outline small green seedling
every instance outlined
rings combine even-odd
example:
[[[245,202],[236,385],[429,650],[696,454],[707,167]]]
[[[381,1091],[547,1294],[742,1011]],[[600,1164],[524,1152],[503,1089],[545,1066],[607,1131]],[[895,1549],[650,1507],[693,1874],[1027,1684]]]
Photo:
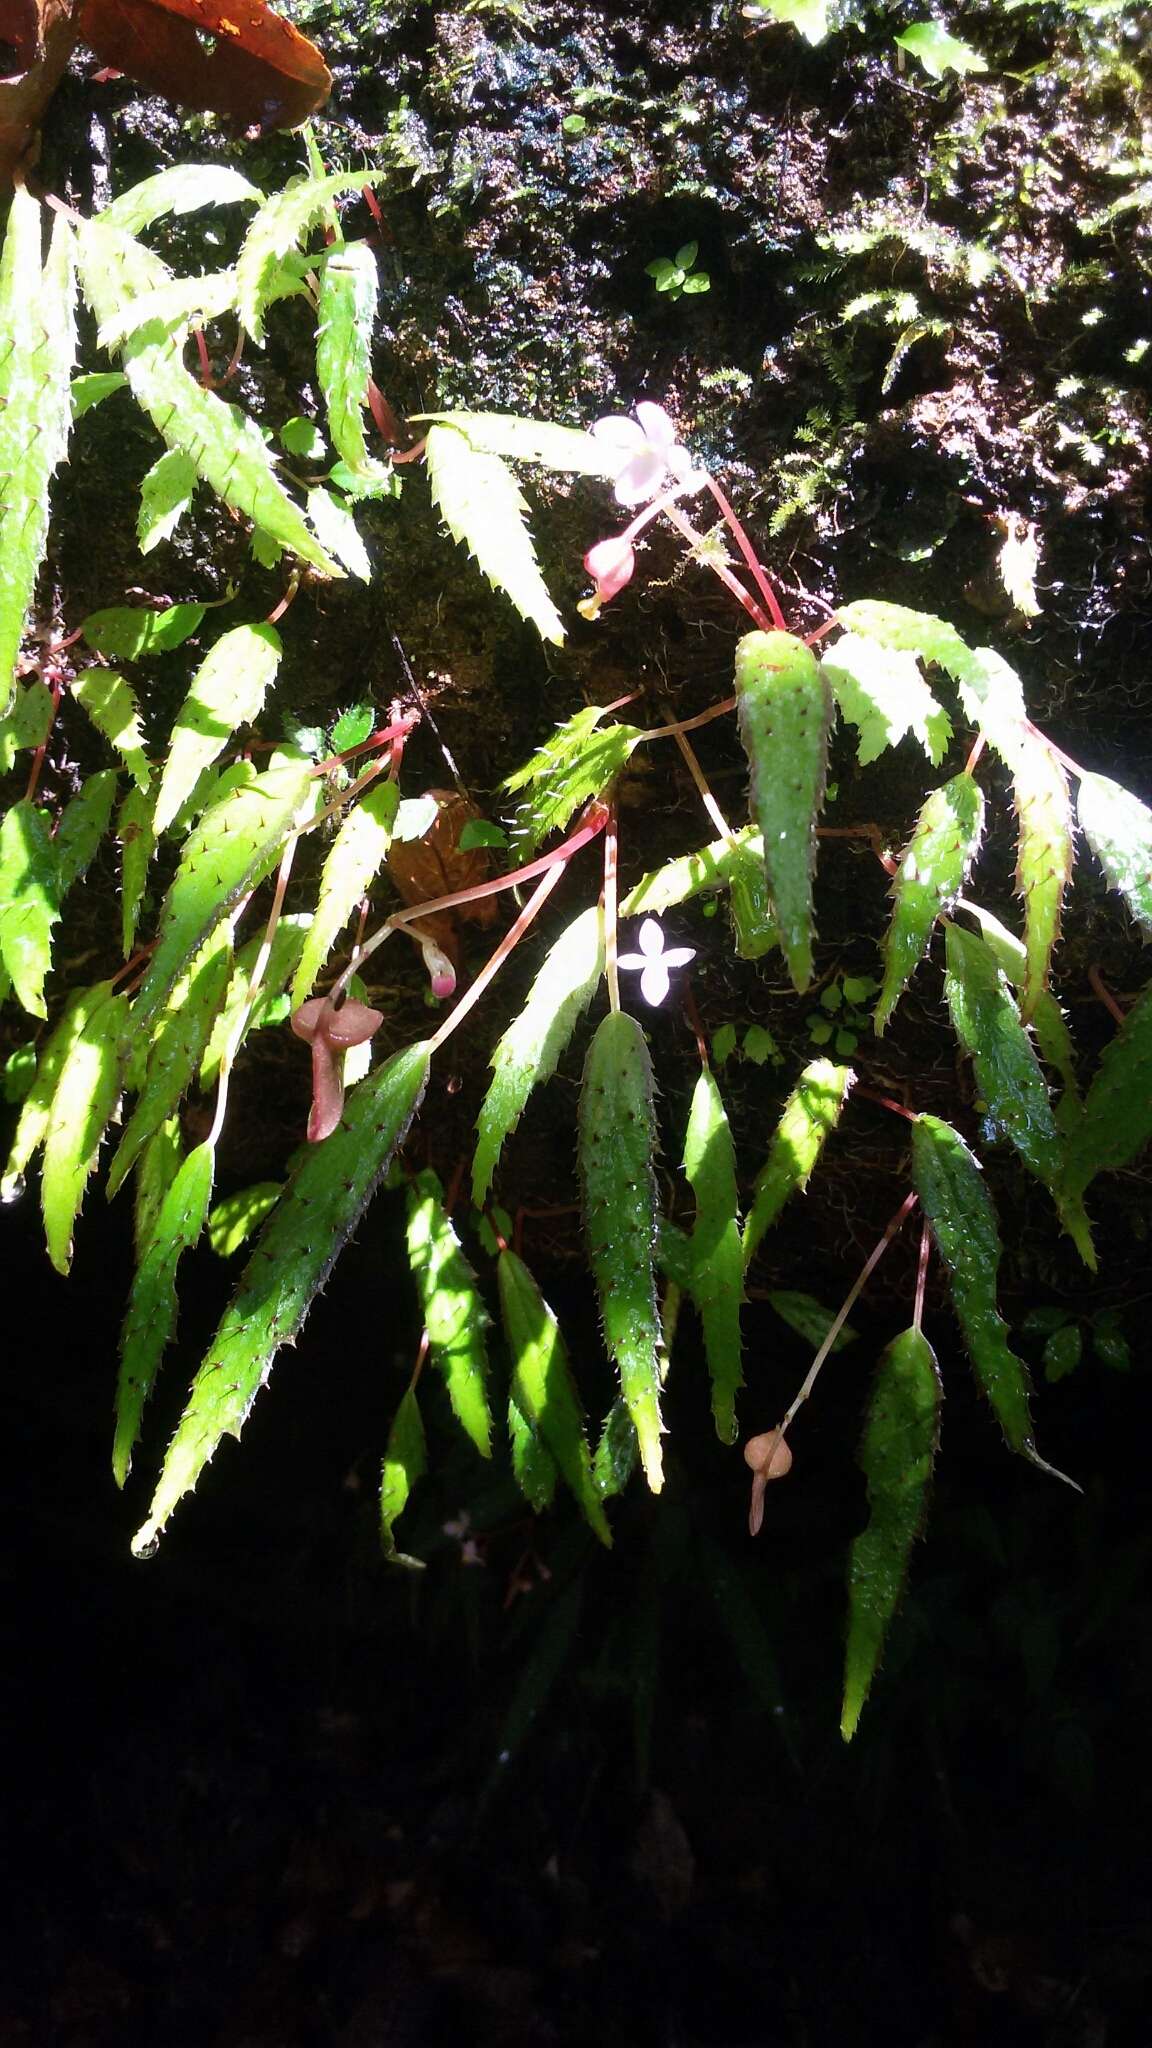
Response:
[[[699,244],[694,241],[682,246],[672,258],[656,258],[645,266],[646,273],[653,278],[657,293],[676,299],[683,295],[699,295],[710,290],[710,277],[708,272],[694,270]]]
[[[819,993],[820,1009],[809,1014],[805,1021],[809,1036],[815,1045],[832,1045],[840,1057],[851,1057],[856,1050],[861,1035],[868,1029],[870,1020],[865,1009],[880,984],[868,976],[838,976]]]
[[[1042,1361],[1045,1379],[1051,1383],[1059,1381],[1075,1370],[1084,1355],[1086,1336],[1098,1361],[1113,1370],[1128,1371],[1131,1367],[1131,1350],[1117,1310],[1105,1309],[1091,1316],[1078,1316],[1056,1304],[1032,1309],[1023,1318],[1020,1327],[1022,1336],[1044,1339]]]

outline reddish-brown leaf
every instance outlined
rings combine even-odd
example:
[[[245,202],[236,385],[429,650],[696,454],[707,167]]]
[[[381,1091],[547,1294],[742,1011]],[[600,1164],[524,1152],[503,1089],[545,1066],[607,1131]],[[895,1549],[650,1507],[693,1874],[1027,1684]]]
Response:
[[[80,36],[102,61],[188,108],[213,112],[267,129],[296,126],[328,97],[332,77],[316,46],[259,0],[82,0],[78,19]]]
[[[43,48],[40,0],[0,0],[0,79],[21,77],[41,55]]]
[[[461,852],[458,841],[465,825],[480,814],[468,799],[452,791],[432,790],[427,793],[437,801],[437,815],[426,834],[419,840],[393,841],[386,860],[387,871],[404,902],[411,905],[468,889],[488,879],[490,871],[487,853],[483,846]],[[487,928],[498,915],[495,899],[490,896],[459,906],[451,914],[452,920],[474,921]],[[431,918],[421,921],[433,930]]]

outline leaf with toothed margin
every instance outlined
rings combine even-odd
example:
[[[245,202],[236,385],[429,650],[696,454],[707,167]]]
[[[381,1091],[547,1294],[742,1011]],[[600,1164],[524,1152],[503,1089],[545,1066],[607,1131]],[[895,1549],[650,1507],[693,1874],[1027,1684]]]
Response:
[[[1076,1067],[1076,1052],[1064,1013],[1050,989],[1040,995],[1032,1021],[1037,1044],[1044,1059],[1059,1075],[1064,1091],[1055,1112],[1058,1125],[1064,1130],[1070,1129],[1079,1113],[1081,1099]],[[961,899],[955,907],[974,918],[1001,971],[1016,990],[1022,985],[1026,970],[1026,955],[1023,943],[986,909],[968,899]]]
[[[638,1455],[637,1432],[626,1402],[621,1396],[613,1402],[604,1421],[593,1459],[593,1479],[598,1496],[603,1500],[619,1496],[629,1483],[636,1466]]]
[[[867,1525],[851,1544],[848,1568],[849,1608],[841,1732],[846,1742],[853,1736],[880,1660],[887,1632],[900,1602],[912,1547],[923,1528],[928,1492],[938,1448],[942,1384],[934,1352],[918,1328],[908,1328],[888,1345],[879,1363],[859,1451],[859,1462],[867,1481],[869,1516]]]
[[[753,1202],[744,1226],[743,1259],[746,1270],[760,1243],[792,1193],[805,1190],[828,1136],[837,1124],[856,1076],[851,1068],[819,1058],[805,1068],[784,1107],[767,1160],[756,1181]]]
[[[64,899],[73,885],[83,879],[110,824],[119,779],[117,769],[106,769],[89,776],[62,812],[55,838],[60,899]]]
[[[493,1075],[477,1119],[478,1138],[473,1165],[472,1200],[478,1208],[486,1201],[505,1140],[517,1126],[531,1090],[550,1077],[598,985],[603,969],[604,955],[601,914],[597,907],[581,913],[561,934],[550,949],[532,985],[522,1011],[501,1038],[491,1056]]]
[[[176,1116],[166,1120],[144,1147],[136,1167],[133,1200],[133,1232],[137,1266],[141,1262],[151,1237],[161,1206],[185,1156],[181,1133],[180,1118]]]
[[[128,1012],[127,997],[113,992],[111,980],[100,985],[104,999],[95,1001],[65,1053],[54,1092],[45,1130],[41,1193],[46,1242],[50,1260],[59,1273],[67,1274],[71,1266],[73,1229],[105,1129],[115,1109],[119,1093],[120,1060]]]
[[[131,955],[146,889],[148,869],[155,850],[155,834],[153,828],[154,792],[135,787],[130,789],[117,815],[116,838],[120,847],[122,884],[121,893],[122,948],[126,961]]]
[[[328,1139],[310,1148],[264,1228],[238,1288],[195,1379],[183,1417],[168,1452],[148,1517],[132,1543],[136,1555],[149,1553],[178,1503],[193,1487],[225,1434],[238,1435],[281,1345],[294,1339],[342,1248],[388,1168],[422,1100],[431,1056],[428,1042],[404,1048],[351,1092],[340,1124]]]
[[[338,937],[388,855],[399,804],[398,784],[387,780],[369,787],[342,823],[323,865],[314,917],[304,943],[291,994],[293,1009],[307,998]]]
[[[203,1143],[188,1154],[164,1194],[132,1286],[122,1334],[112,1462],[116,1483],[122,1487],[127,1479],[146,1403],[177,1321],[176,1274],[182,1254],[197,1242],[203,1229],[212,1192],[215,1149]]]
[[[173,726],[156,802],[154,829],[158,835],[172,823],[206,768],[212,765],[240,727],[257,719],[278,670],[282,652],[281,638],[271,625],[242,625],[225,632],[210,649],[196,673]]]
[[[651,1059],[642,1026],[629,1014],[613,1010],[600,1022],[585,1061],[579,1108],[579,1153],[586,1235],[608,1348],[618,1367],[623,1398],[636,1429],[642,1461],[651,1491],[659,1491],[662,1484],[660,1396],[663,1345],[655,1282],[657,1207],[654,1161],[656,1138]]]
[[[585,1433],[584,1414],[559,1325],[527,1267],[515,1253],[503,1249],[497,1262],[502,1323],[512,1363],[512,1398],[518,1412],[547,1451],[574,1496],[588,1524],[602,1543],[611,1548],[611,1534],[594,1480],[592,1462]]]
[[[752,805],[763,840],[765,868],[781,945],[795,987],[802,992],[812,980],[813,898],[817,819],[824,799],[828,744],[835,709],[829,685],[809,648],[789,634],[757,632],[744,636],[737,648],[735,681],[740,735],[750,764]]]
[[[252,1032],[282,1023],[296,1005],[284,991],[298,961],[310,924],[307,913],[281,915],[263,965],[259,986],[254,992],[251,978],[265,949],[265,932],[257,932],[237,953],[230,983],[211,1029],[200,1065],[199,1085],[202,1092],[215,1085],[226,1048],[232,1046],[232,1058]],[[233,1039],[242,1018],[244,1023],[243,1035],[233,1047]]]
[[[12,1201],[20,1190],[28,1165],[45,1140],[53,1101],[63,1068],[76,1043],[85,1034],[91,1034],[93,1015],[108,1001],[109,985],[106,981],[72,992],[59,1019],[39,1051],[34,1079],[25,1097],[0,1186],[0,1199]]]
[[[1052,952],[1060,934],[1062,903],[1073,865],[1072,809],[1067,776],[1048,740],[1032,728],[1023,726],[1015,756],[1012,762],[1013,794],[1018,820],[1018,852],[1016,887],[1024,902],[1026,969],[1020,996],[1021,1016],[1028,1023],[1048,985]]]
[[[1122,893],[1132,915],[1148,931],[1152,931],[1152,812],[1136,796],[1106,776],[1087,773],[1081,777],[1077,797],[1077,813],[1080,826],[1111,887]]]
[[[738,1207],[735,1153],[726,1111],[713,1072],[705,1067],[695,1086],[685,1141],[684,1169],[696,1199],[696,1218],[690,1241],[691,1265],[689,1287],[702,1321],[706,1360],[712,1384],[712,1410],[717,1434],[724,1443],[734,1442],[737,1430],[735,1399],[742,1384],[740,1310],[743,1294],[743,1262]]]
[[[146,1143],[175,1110],[193,1080],[229,980],[232,963],[232,936],[227,923],[217,927],[172,989],[158,1023],[143,1042],[147,1044],[147,1064],[141,1089],[108,1173],[108,1196],[113,1198]],[[138,1033],[134,1011],[131,1020],[133,1037]]]
[[[377,263],[369,244],[363,240],[331,247],[321,269],[317,306],[316,372],[325,403],[330,435],[338,455],[359,482],[387,483],[391,467],[371,457],[365,437],[364,412],[372,366],[372,342],[378,299]]]
[[[948,714],[936,701],[921,674],[915,654],[908,649],[886,648],[858,634],[847,633],[823,656],[822,669],[833,690],[843,717],[858,728],[858,758],[862,767],[876,760],[886,748],[897,744],[906,734],[916,738],[935,767],[945,755],[952,728]]]
[[[453,1412],[483,1458],[491,1457],[491,1418],[487,1390],[488,1362],[486,1331],[490,1319],[479,1293],[475,1274],[466,1257],[445,1206],[442,1185],[434,1172],[426,1170],[414,1177],[408,1193],[407,1256],[418,1289],[432,1360],[444,1378]]]
[[[52,931],[60,916],[59,854],[49,834],[49,816],[24,797],[10,807],[0,825],[0,958],[23,1009],[40,1018],[48,1017],[43,986],[51,963]]]
[[[263,317],[273,296],[283,261],[339,196],[361,192],[365,186],[380,184],[386,172],[365,170],[297,178],[262,204],[250,223],[236,264],[239,312],[244,325],[256,344],[262,344],[264,336]]]
[[[745,861],[755,858],[763,869],[763,847],[759,832],[752,825],[732,834],[731,840],[715,840],[691,853],[680,856],[644,876],[622,899],[619,906],[619,917],[655,916],[705,891],[717,891],[730,886],[734,873],[742,872]]]
[[[96,728],[119,752],[138,788],[146,791],[152,779],[152,769],[145,752],[135,692],[124,678],[112,670],[95,667],[81,674],[72,685],[71,695],[82,707]]]
[[[964,771],[930,793],[921,808],[911,839],[902,855],[892,884],[893,914],[884,944],[884,976],[875,1014],[875,1032],[882,1034],[910,977],[927,950],[937,919],[949,910],[961,892],[982,837],[985,799],[972,776]]]
[[[995,1210],[978,1163],[959,1133],[943,1119],[921,1113],[914,1121],[912,1135],[913,1181],[935,1243],[950,1278],[953,1305],[977,1380],[999,1421],[1008,1445],[1041,1469],[1079,1489],[1073,1481],[1043,1460],[1036,1451],[1029,1402],[1030,1385],[1026,1367],[1008,1346],[1007,1329],[996,1306],[996,1284],[1002,1250]]]
[[[1139,1153],[1152,1137],[1152,984],[1136,1000],[1104,1054],[1097,1073],[1084,1100],[1083,1113],[1069,1133],[1066,1184],[1072,1195],[1080,1194],[1100,1171],[1122,1168]]]
[[[382,1466],[379,1506],[384,1553],[388,1561],[417,1569],[423,1569],[422,1561],[397,1550],[394,1532],[395,1524],[408,1502],[415,1484],[427,1472],[427,1457],[424,1431],[415,1389],[409,1387],[400,1401],[389,1433]]]
[[[543,1514],[553,1503],[558,1477],[557,1467],[545,1442],[521,1407],[514,1391],[508,1396],[507,1421],[513,1476],[520,1491],[536,1515]]]
[[[554,733],[539,751],[502,785],[509,795],[527,791],[512,828],[513,845],[532,851],[554,832],[563,830],[579,808],[591,798],[601,796],[624,767],[643,736],[641,730],[618,722],[601,728],[605,707],[586,705]]]
[[[513,472],[499,455],[477,453],[466,436],[450,425],[432,425],[426,439],[426,462],[433,500],[453,539],[465,545],[490,583],[508,597],[522,617],[535,623],[544,640],[560,646],[565,638],[563,623],[543,579],[526,517],[528,508]]]
[[[556,471],[611,479],[615,475],[617,464],[591,432],[499,413],[449,412],[407,415],[411,422],[449,425],[462,433],[477,452],[530,463]]]

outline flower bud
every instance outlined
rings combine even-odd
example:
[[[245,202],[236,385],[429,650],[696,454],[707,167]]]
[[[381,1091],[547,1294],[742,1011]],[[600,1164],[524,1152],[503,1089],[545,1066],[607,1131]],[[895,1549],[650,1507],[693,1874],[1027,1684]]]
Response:
[[[630,542],[620,536],[613,536],[596,543],[584,557],[584,568],[596,584],[596,595],[600,604],[609,600],[631,581],[635,568],[635,552]]]

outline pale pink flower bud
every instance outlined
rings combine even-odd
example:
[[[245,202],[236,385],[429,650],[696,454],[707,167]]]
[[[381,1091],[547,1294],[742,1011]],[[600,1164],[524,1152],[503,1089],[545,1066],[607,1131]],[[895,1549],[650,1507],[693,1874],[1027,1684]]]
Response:
[[[629,583],[635,571],[635,552],[630,542],[619,536],[612,536],[597,543],[588,551],[584,559],[585,570],[596,584],[596,594],[600,603],[607,602]]]

